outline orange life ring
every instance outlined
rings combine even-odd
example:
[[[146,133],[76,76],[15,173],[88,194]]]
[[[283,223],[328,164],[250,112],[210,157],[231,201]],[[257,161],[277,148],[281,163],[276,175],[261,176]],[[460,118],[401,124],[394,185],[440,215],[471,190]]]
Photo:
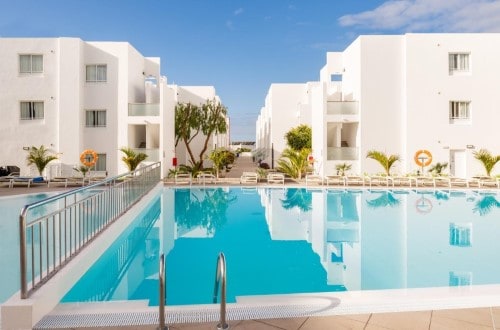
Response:
[[[432,154],[427,150],[418,150],[415,154],[414,159],[415,163],[419,166],[421,167],[425,166],[429,166],[432,162]],[[426,159],[421,159],[425,157],[420,156],[422,155],[422,154],[426,156]]]
[[[80,162],[84,165],[88,167],[91,167],[95,165],[98,159],[98,155],[97,154],[94,150],[88,149],[86,150],[84,150],[80,155]]]

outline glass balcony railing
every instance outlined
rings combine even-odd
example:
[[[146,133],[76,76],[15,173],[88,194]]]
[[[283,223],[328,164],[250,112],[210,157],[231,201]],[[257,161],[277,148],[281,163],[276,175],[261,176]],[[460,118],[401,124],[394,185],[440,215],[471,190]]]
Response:
[[[159,153],[159,149],[157,148],[133,148],[132,150],[137,153],[144,153],[149,156],[147,158],[145,161],[148,162],[156,162],[160,161]]]
[[[359,155],[359,148],[357,147],[330,147],[328,148],[327,149],[327,160],[358,160],[359,158],[358,153]]]
[[[159,116],[160,112],[160,108],[158,103],[129,103],[128,108],[128,115],[131,116]]]
[[[359,102],[357,101],[328,101],[327,104],[327,114],[330,115],[358,115],[359,113]]]

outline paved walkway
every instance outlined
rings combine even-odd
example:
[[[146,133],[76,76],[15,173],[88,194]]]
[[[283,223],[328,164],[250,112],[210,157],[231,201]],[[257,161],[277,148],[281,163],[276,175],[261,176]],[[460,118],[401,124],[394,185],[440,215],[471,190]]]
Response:
[[[237,157],[230,171],[225,173],[225,177],[228,178],[240,178],[243,172],[255,172],[258,168],[258,164],[254,163],[251,156],[239,156],[241,157]]]

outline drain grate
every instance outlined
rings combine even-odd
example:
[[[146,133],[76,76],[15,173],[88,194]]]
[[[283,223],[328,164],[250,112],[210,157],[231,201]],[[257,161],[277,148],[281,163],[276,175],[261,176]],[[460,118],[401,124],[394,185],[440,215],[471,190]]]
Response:
[[[109,313],[104,313],[61,315],[48,315],[35,325],[34,329],[57,329],[87,327],[108,327],[129,325],[129,326],[152,325],[158,324],[158,312],[149,312]],[[235,305],[227,306],[227,318],[229,321],[240,320],[301,317],[308,316],[317,315],[321,313],[321,307],[317,305],[283,305],[261,306],[241,306]],[[219,310],[217,305],[213,308],[203,307],[192,309],[166,310],[166,324],[203,323],[215,322],[219,321]]]

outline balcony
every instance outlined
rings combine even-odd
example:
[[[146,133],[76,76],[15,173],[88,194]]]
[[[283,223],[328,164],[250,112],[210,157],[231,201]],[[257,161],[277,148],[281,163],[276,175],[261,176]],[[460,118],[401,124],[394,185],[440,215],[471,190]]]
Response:
[[[160,161],[159,153],[159,149],[157,148],[132,148],[133,151],[137,153],[143,153],[149,156],[147,158],[145,161],[148,162],[156,162]]]
[[[160,112],[160,108],[158,103],[129,103],[128,108],[128,115],[131,116],[159,116]]]
[[[327,115],[358,115],[359,113],[359,102],[357,101],[328,101],[327,104]]]
[[[345,160],[354,161],[359,159],[359,148],[357,147],[331,147],[327,148],[327,160]]]

